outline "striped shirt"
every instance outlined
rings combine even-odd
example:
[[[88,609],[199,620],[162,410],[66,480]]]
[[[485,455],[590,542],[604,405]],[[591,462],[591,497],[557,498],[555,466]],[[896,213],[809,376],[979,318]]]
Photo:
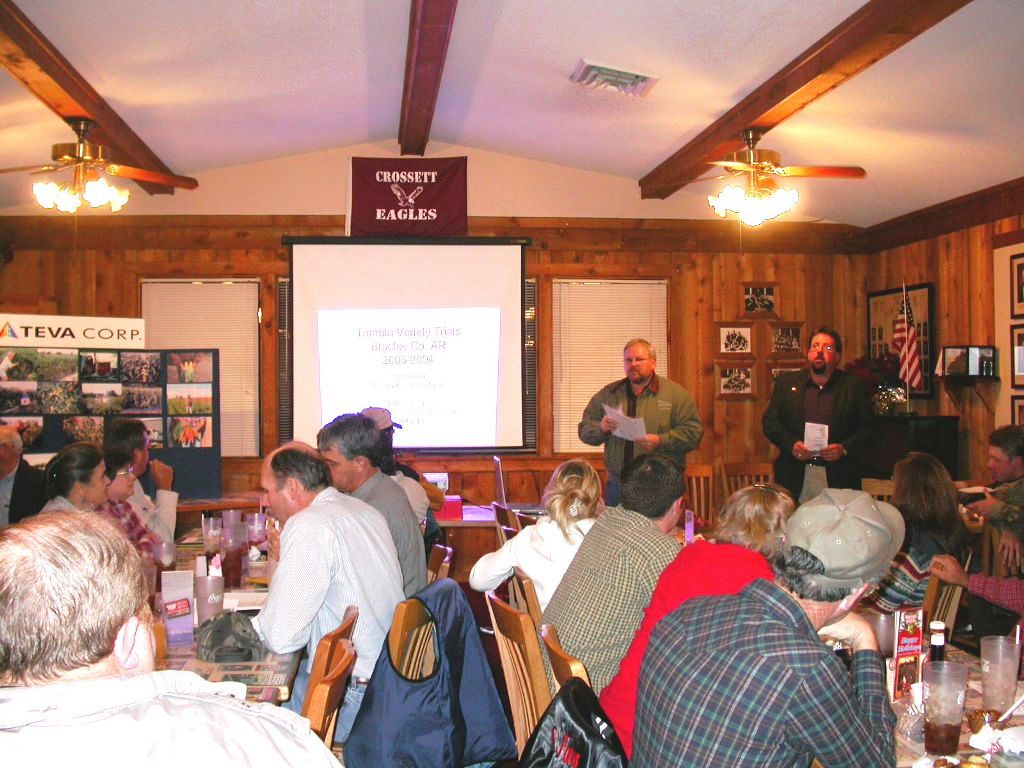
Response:
[[[882,768],[895,766],[894,718],[886,692],[884,667],[878,652],[867,650],[854,653],[850,672],[820,639],[801,606],[772,582],[758,579],[737,595],[695,598],[664,619],[653,632],[641,673],[632,764],[649,768],[664,766],[806,767],[814,756],[831,768]]]

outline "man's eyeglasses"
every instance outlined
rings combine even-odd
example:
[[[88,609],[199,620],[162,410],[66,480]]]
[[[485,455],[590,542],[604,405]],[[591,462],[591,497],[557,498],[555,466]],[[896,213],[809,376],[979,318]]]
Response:
[[[115,473],[115,478],[123,475],[134,475],[134,466],[129,466]]]
[[[810,351],[827,351],[831,352],[836,350],[833,344],[825,344],[815,343],[810,346]]]

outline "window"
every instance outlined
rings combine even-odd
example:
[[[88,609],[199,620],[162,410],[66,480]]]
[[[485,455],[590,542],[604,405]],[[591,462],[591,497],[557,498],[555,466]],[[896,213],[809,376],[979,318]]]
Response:
[[[219,348],[221,456],[258,456],[260,451],[259,363],[259,282],[255,280],[213,281],[182,281],[142,280],[142,315],[146,322],[147,347],[153,349],[196,348]]]
[[[666,280],[553,280],[553,287],[553,450],[557,453],[599,452],[601,448],[586,445],[578,439],[577,427],[584,409],[592,396],[602,387],[615,380],[623,378],[622,347],[630,338],[643,337],[653,344],[657,353],[657,370],[667,373],[669,366],[667,343],[667,302],[668,284]]]

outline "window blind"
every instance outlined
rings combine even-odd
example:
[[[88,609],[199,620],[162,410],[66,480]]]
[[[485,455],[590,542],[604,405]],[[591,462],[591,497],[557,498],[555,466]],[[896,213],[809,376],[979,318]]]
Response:
[[[626,341],[636,337],[645,338],[653,344],[657,353],[657,370],[663,373],[669,370],[667,343],[667,305],[668,285],[666,280],[553,280],[553,399],[554,421],[553,450],[559,453],[600,452],[602,448],[585,445],[578,439],[577,428],[584,409],[592,396],[605,385],[623,377],[622,348]]]
[[[145,280],[142,284],[142,315],[146,322],[147,347],[154,349],[218,348],[219,354],[220,386],[221,456],[257,456],[260,449],[259,364],[259,282],[254,280],[218,281],[179,281]]]

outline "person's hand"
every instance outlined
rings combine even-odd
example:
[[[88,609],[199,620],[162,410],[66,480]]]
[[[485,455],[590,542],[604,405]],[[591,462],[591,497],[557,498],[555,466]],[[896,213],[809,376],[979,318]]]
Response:
[[[929,570],[930,574],[938,578],[943,582],[966,587],[968,578],[966,572],[960,564],[954,557],[947,555],[935,555],[932,560]]]
[[[149,470],[157,490],[172,490],[174,470],[171,466],[157,459],[151,459],[149,463]]]
[[[281,532],[276,524],[271,524],[268,528],[268,558],[278,560],[280,555],[280,542]]]
[[[807,461],[811,458],[812,452],[806,444],[802,441],[798,441],[793,445],[792,454],[798,461]]]
[[[1022,549],[1020,539],[1015,535],[1009,531],[1003,529],[1000,539],[999,550],[1002,560],[1006,567],[1012,570],[1020,567],[1022,563]]]
[[[611,433],[617,427],[617,421],[613,418],[605,414],[600,423],[600,429],[605,434]]]
[[[834,623],[824,626],[818,630],[819,636],[832,638],[841,642],[854,653],[863,650],[873,650],[878,651],[877,639],[871,627],[863,617],[856,613],[850,612]]]
[[[832,462],[840,460],[845,455],[845,451],[842,445],[837,443],[828,445],[820,452],[821,457],[828,462]]]
[[[986,492],[985,498],[971,503],[967,505],[968,512],[982,517],[986,517],[998,510],[1000,503],[991,494]]]
[[[635,441],[636,445],[644,452],[651,452],[657,449],[661,442],[661,438],[657,434],[649,433],[645,437]]]

